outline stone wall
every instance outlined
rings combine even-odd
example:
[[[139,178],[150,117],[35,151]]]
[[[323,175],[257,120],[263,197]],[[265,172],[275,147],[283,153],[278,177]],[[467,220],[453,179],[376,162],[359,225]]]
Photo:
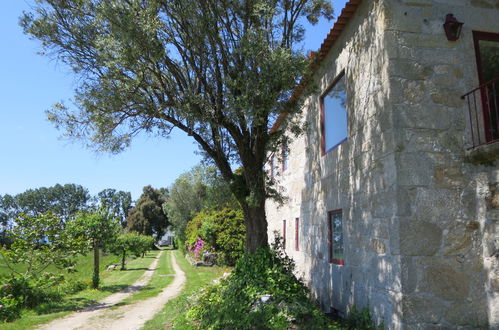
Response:
[[[407,328],[433,328],[452,327],[483,328],[499,326],[496,313],[499,307],[496,293],[492,292],[493,265],[497,260],[489,260],[492,253],[484,247],[493,240],[496,225],[486,204],[486,198],[491,195],[489,186],[497,184],[499,172],[497,161],[484,165],[468,163],[465,158],[465,151],[470,141],[466,103],[459,97],[479,85],[472,34],[473,30],[499,32],[499,2],[484,0],[389,0],[387,4],[389,18],[384,38],[388,48],[390,80],[390,101],[393,111],[396,151],[398,209],[404,211],[397,214],[400,230],[400,251],[402,274],[402,327]],[[448,12],[454,14],[456,18],[465,23],[459,41],[447,41],[442,26]]]
[[[287,251],[297,262],[299,275],[305,279],[325,311],[333,309],[346,313],[351,306],[369,307],[376,321],[391,329],[450,328],[457,327],[468,328],[499,327],[499,164],[497,159],[483,163],[471,160],[466,151],[470,137],[466,104],[459,97],[479,85],[471,30],[499,32],[499,1],[487,0],[376,0],[363,2],[314,77],[319,93],[306,98],[303,121],[309,124],[307,133],[290,144],[290,163],[288,169],[279,175],[280,184],[289,199],[281,208],[269,201],[267,207],[270,237],[274,230],[281,232],[283,219],[287,225]],[[320,95],[344,69],[347,81],[348,105],[348,140],[322,157],[320,145]],[[327,210],[343,209],[345,266],[329,264],[327,250]],[[448,12],[464,23],[461,39],[448,42],[441,27]],[[295,251],[294,231],[295,217],[300,219],[300,251]]]

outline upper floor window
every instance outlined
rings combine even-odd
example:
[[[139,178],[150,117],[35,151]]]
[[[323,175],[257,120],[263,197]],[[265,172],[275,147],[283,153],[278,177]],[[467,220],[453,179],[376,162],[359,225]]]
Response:
[[[499,85],[499,56],[499,34],[474,31],[473,33],[478,71],[479,85],[479,90],[483,113],[485,140],[489,142],[499,139]]]
[[[335,80],[332,85],[321,97],[321,111],[322,155],[333,149],[347,139],[347,122],[346,91],[345,76],[343,71]]]
[[[330,263],[336,263],[334,264],[344,265],[343,232],[343,224],[342,209],[328,212],[328,230],[329,238],[328,236],[329,250],[329,257]]]
[[[287,143],[285,142],[283,142],[282,147],[282,170],[283,172],[287,170],[288,166],[289,159]]]

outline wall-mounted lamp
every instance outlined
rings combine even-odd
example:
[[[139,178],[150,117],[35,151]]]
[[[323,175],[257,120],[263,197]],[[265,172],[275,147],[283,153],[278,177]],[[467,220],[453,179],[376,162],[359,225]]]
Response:
[[[450,41],[455,41],[459,39],[462,27],[464,23],[457,21],[453,14],[447,14],[445,22],[443,25],[447,39]]]

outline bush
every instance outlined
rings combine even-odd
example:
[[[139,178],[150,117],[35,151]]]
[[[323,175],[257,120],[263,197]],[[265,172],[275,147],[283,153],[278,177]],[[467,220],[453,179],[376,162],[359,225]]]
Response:
[[[234,265],[236,262],[244,253],[245,228],[243,215],[241,210],[237,210],[226,208],[216,211],[201,211],[187,224],[186,231],[186,244],[190,252],[200,239],[205,242],[206,246],[214,247],[219,255],[217,260],[223,264],[230,265]]]
[[[198,324],[200,328],[213,329],[284,329],[294,326],[313,329],[328,329],[328,322],[326,318],[308,298],[308,290],[304,284],[293,275],[294,265],[293,261],[278,249],[260,249],[254,254],[245,254],[237,263],[231,275],[226,280],[222,280],[219,284],[210,287],[198,298],[198,303],[191,308],[188,314],[190,318]],[[281,247],[279,240],[276,247]]]
[[[20,317],[21,310],[21,306],[20,302],[11,295],[7,295],[5,296],[0,296],[0,321],[11,321]]]

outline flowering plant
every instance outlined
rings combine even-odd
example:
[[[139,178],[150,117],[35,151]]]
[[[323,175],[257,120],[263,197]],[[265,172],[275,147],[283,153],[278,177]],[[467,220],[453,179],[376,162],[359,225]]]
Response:
[[[209,246],[209,244],[199,237],[196,242],[192,245],[188,245],[188,249],[189,253],[194,259],[198,260],[202,259],[202,255],[205,253],[210,252],[214,252],[216,248]]]

